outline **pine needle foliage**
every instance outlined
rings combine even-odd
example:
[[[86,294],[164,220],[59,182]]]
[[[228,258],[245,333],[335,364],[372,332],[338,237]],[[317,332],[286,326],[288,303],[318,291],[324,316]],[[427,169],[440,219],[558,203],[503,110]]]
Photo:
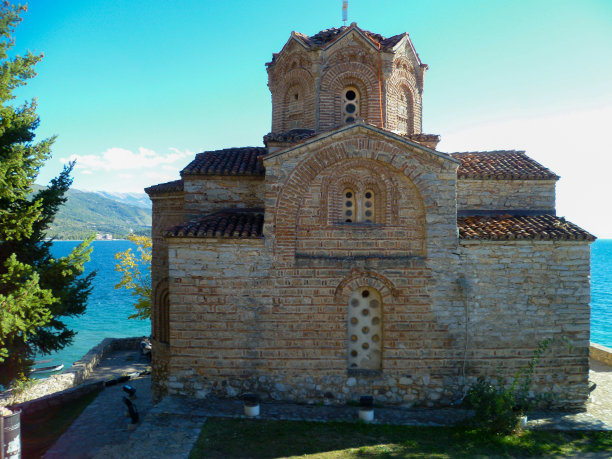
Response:
[[[9,57],[9,50],[14,45],[13,34],[22,14],[27,11],[26,6],[17,6],[4,2],[0,7],[0,384],[5,386],[13,381],[26,378],[34,356],[38,353],[44,354],[59,350],[71,343],[75,333],[62,322],[62,317],[78,315],[84,313],[94,274],[83,276],[84,264],[89,260],[91,239],[83,242],[67,256],[55,260],[50,253],[51,241],[46,240],[46,232],[59,208],[67,200],[64,196],[72,183],[70,175],[75,163],[68,164],[47,188],[33,193],[33,185],[44,162],[50,158],[54,137],[35,142],[35,131],[39,124],[35,100],[15,106],[13,91],[35,76],[34,67],[43,57],[28,52],[23,56]]]

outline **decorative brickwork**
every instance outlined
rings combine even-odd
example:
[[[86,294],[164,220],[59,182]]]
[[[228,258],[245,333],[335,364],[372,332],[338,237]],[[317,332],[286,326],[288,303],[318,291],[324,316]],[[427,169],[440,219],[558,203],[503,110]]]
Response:
[[[267,67],[273,107],[272,132],[264,137],[265,146],[202,152],[182,172],[182,180],[147,188],[153,202],[153,393],[158,397],[166,393],[205,397],[211,393],[231,397],[254,391],[264,399],[343,403],[371,393],[378,403],[434,406],[455,403],[481,375],[506,385],[529,360],[541,340],[554,337],[552,353],[544,355],[535,374],[533,394],[553,393],[553,403],[562,408],[580,408],[588,396],[589,272],[589,243],[594,237],[555,214],[555,174],[517,150],[444,154],[434,150],[440,137],[421,133],[423,79],[426,66],[421,63],[406,33],[386,38],[353,25],[308,36],[295,33]]]
[[[352,88],[359,94],[359,109],[356,115],[370,124],[402,134],[421,134],[421,123],[423,80],[426,65],[421,63],[407,35],[401,34],[388,38],[363,30],[353,24],[349,27],[329,30],[311,37],[295,33],[268,65],[269,85],[272,96],[272,132],[284,132],[294,129],[313,129],[318,132],[334,129],[344,124],[348,118],[343,111],[343,96],[346,88]]]

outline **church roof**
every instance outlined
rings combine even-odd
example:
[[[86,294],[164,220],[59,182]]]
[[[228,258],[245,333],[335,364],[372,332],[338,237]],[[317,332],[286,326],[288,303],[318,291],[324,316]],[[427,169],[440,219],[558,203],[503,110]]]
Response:
[[[298,32],[294,33],[307,44],[311,46],[323,47],[337,38],[351,27],[343,26],[338,28],[331,28],[323,30],[312,36],[307,36]],[[380,43],[381,49],[385,50],[393,47],[407,34],[404,33],[392,36],[387,38],[381,35],[360,28],[358,29],[376,43]],[[354,28],[358,28],[355,24]]]
[[[558,176],[548,169],[526,155],[523,151],[508,150],[506,151],[464,152],[449,153],[451,157],[461,162],[457,172],[458,179],[492,179],[501,180],[505,179],[558,180]],[[193,175],[228,176],[263,176],[266,172],[260,160],[269,151],[264,147],[243,147],[201,152],[197,154],[193,161],[186,166],[181,172],[182,177]],[[290,136],[292,141],[304,140],[315,134],[309,130],[297,130],[279,134],[270,133],[265,136],[265,140],[288,141]],[[182,179],[147,187],[145,191],[147,194],[184,191]]]
[[[198,220],[191,221],[168,229],[163,232],[163,237],[183,237],[206,238],[258,238],[262,237],[263,233],[264,209],[258,208],[254,209],[226,209],[209,214]]]
[[[526,155],[524,151],[508,150],[503,150],[499,151],[467,152],[460,152],[450,153],[451,156],[462,162],[457,172],[458,178],[479,179],[495,179],[499,180],[510,179],[553,180],[558,180],[559,176]]]
[[[265,171],[258,158],[267,153],[266,147],[243,147],[241,148],[232,148],[198,153],[192,162],[185,167],[181,172],[181,176],[192,175],[211,175],[234,176],[259,176],[264,175]]]
[[[144,189],[145,193],[150,194],[164,193],[175,192],[182,192],[184,189],[184,184],[182,179],[172,181],[151,186]]]
[[[371,41],[373,46],[383,51],[393,51],[393,48],[397,45],[406,37],[416,59],[420,66],[427,68],[428,66],[422,63],[411,42],[408,33],[402,33],[388,37],[360,28],[355,22],[348,26],[344,26],[336,28],[331,28],[323,30],[311,36],[298,32],[292,32],[290,40],[294,39],[307,49],[311,50],[321,48],[326,48],[333,45],[339,39],[350,31],[355,30],[367,39]],[[272,61],[265,64],[268,66],[273,65],[281,54],[287,45],[280,52],[273,54]]]
[[[502,215],[496,216],[471,216],[458,218],[459,238],[465,240],[577,240],[594,241],[595,237],[586,231],[561,217],[545,214],[547,215],[521,216]]]
[[[271,132],[267,134],[263,137],[264,143],[266,145],[270,142],[290,142],[288,143],[298,142],[307,139],[316,135],[316,131],[310,129],[295,128],[297,129],[292,129],[286,132]]]
[[[595,237],[583,229],[561,217],[547,214],[543,215],[523,216],[502,215],[494,216],[477,216],[459,217],[457,221],[460,239],[465,240],[573,240],[595,241]],[[264,209],[260,208],[252,209],[226,209],[215,212],[198,219],[175,226],[162,232],[164,237],[213,238],[263,238]]]

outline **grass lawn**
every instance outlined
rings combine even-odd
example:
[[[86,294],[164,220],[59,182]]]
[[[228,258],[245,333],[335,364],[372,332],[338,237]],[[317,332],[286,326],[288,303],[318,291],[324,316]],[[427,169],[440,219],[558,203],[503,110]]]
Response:
[[[253,420],[241,420],[210,418],[203,426],[198,440],[191,453],[190,458],[224,458],[241,457],[264,458],[293,457],[341,458],[386,457],[444,458],[469,457],[515,457],[557,455],[578,455],[585,452],[612,452],[612,432],[548,431],[525,431],[518,435],[504,436],[493,436],[463,427],[416,427],[346,423],[325,423]]]
[[[22,458],[27,459],[40,458],[68,428],[72,423],[81,413],[96,397],[100,391],[94,391],[77,399],[49,409],[43,413],[37,413],[36,415],[26,416],[22,413],[21,418],[21,426]]]

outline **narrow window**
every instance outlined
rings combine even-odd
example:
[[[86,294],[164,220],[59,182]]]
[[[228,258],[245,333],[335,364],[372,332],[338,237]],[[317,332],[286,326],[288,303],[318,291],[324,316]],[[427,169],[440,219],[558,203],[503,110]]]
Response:
[[[359,93],[355,88],[349,87],[344,90],[343,95],[342,108],[343,120],[345,124],[351,123],[355,121],[357,116],[359,116]]]
[[[348,369],[358,369],[377,370],[381,369],[382,355],[382,304],[381,297],[378,291],[369,287],[364,287],[356,290],[349,296],[347,329],[348,335],[348,352],[347,361]]]
[[[371,190],[366,190],[363,197],[363,205],[361,206],[363,215],[362,216],[362,221],[370,223],[375,221],[375,213],[374,196],[374,192]]]
[[[356,221],[356,203],[355,194],[353,190],[347,187],[344,191],[343,203],[344,201],[343,208],[342,217],[344,222],[352,222]]]
[[[351,188],[345,188],[340,197],[341,201],[341,217],[340,221],[347,223],[371,223],[376,222],[377,217],[376,212],[375,193],[372,189],[368,189],[364,192],[359,190],[355,191]]]

